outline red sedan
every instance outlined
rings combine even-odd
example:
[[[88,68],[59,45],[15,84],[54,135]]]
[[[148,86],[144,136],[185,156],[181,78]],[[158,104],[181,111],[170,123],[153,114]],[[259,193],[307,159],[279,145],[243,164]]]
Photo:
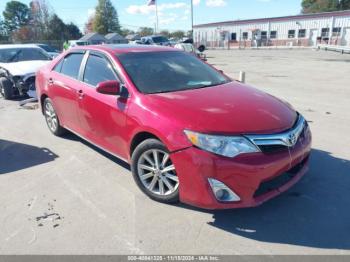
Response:
[[[100,46],[77,47],[61,55],[37,73],[36,83],[38,95],[47,124],[52,133],[59,136],[68,130],[108,152],[130,163],[134,179],[141,190],[152,199],[167,203],[173,203],[179,201],[207,209],[224,209],[256,206],[285,191],[298,181],[307,171],[311,145],[311,132],[304,118],[289,105],[266,93],[232,80],[196,57],[179,50],[165,47],[120,45],[104,45]]]

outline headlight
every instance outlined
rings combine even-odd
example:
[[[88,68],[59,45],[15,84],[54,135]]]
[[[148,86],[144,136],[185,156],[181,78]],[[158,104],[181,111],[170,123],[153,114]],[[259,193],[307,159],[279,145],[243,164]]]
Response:
[[[218,136],[202,134],[196,132],[185,130],[184,132],[191,143],[199,148],[216,154],[228,157],[234,157],[241,154],[245,153],[249,153],[260,152],[260,150],[248,140],[246,138],[239,136]]]

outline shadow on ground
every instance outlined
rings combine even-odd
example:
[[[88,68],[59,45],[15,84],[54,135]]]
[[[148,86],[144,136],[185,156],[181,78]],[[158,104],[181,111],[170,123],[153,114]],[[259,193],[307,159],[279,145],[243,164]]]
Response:
[[[333,156],[327,152],[313,149],[310,166],[310,170],[303,180],[296,185],[288,192],[258,208],[222,211],[217,211],[213,213],[214,221],[209,224],[215,227],[237,235],[263,242],[277,243],[328,249],[350,249],[350,161],[338,158]]]
[[[129,164],[118,158],[108,153],[83,139],[74,134],[70,132],[68,132],[68,133],[64,135],[64,138],[69,140],[74,141],[80,142],[89,147],[98,153],[122,167],[130,171],[131,169]]]
[[[49,162],[54,161],[59,156],[46,148],[41,148],[34,146],[0,139],[0,175],[6,174],[38,165]]]

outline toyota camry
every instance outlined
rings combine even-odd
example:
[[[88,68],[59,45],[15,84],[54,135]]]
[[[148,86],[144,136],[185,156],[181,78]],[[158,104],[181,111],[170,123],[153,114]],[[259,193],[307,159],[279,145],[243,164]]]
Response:
[[[154,200],[166,203],[181,202],[208,209],[225,209],[257,206],[289,189],[307,172],[311,146],[311,134],[307,121],[289,104],[273,96],[232,79],[195,56],[174,48],[157,46],[129,45],[102,45],[73,48],[56,58],[37,73],[36,82],[38,98],[49,129],[54,135],[61,136],[68,130],[109,153],[129,163],[136,183],[145,194]]]

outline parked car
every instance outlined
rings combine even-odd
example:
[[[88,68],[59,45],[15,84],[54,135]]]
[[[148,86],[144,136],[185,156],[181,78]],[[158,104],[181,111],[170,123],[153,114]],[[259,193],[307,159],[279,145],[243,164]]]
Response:
[[[68,41],[69,47],[70,48],[72,48],[78,46],[84,46],[88,45],[88,42],[76,40],[70,40]]]
[[[195,48],[193,44],[183,43],[177,43],[179,44],[175,44],[174,48],[176,48],[184,51],[188,53],[192,54],[205,61],[207,60],[206,57],[206,55]]]
[[[179,201],[207,209],[224,209],[256,206],[284,192],[294,184],[307,172],[311,145],[311,134],[308,124],[303,117],[288,104],[268,94],[233,80],[196,57],[174,48],[137,45],[105,45],[75,48],[62,55],[37,73],[37,92],[49,130],[55,135],[63,135],[65,131],[69,130],[93,144],[129,163],[136,183],[142,191],[152,199],[167,203],[173,203]]]
[[[142,44],[149,45],[154,45],[169,46],[171,45],[170,41],[165,37],[160,35],[153,35],[149,36],[146,36],[141,38],[141,40]]]
[[[0,94],[6,99],[10,99],[18,95],[24,95],[28,94],[30,96],[36,95],[35,90],[35,74],[38,69],[49,62],[52,58],[44,51],[35,45],[0,45]]]
[[[46,51],[51,57],[52,58],[53,58],[57,57],[60,53],[60,51],[49,45],[45,44],[34,44]]]
[[[204,44],[198,44],[197,46],[197,50],[202,53],[206,50],[206,48]],[[192,38],[188,38],[182,41],[184,42],[181,43],[188,44],[194,44],[194,42]]]

